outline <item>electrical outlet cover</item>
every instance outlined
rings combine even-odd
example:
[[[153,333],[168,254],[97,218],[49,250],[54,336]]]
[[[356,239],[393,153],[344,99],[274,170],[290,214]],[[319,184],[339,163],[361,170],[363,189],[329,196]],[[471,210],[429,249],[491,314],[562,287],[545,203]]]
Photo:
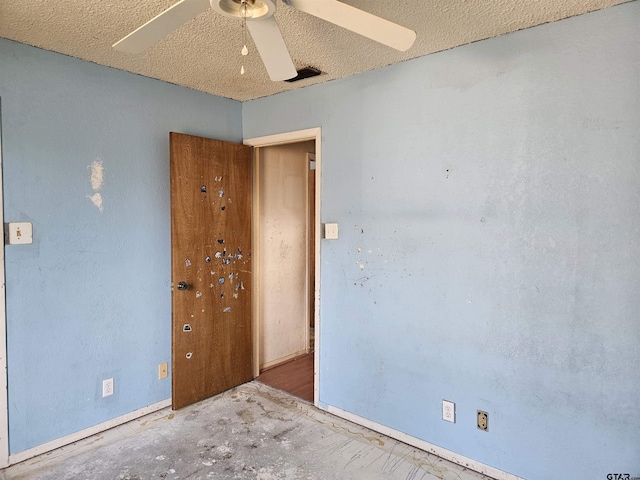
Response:
[[[442,400],[442,416],[443,420],[450,422],[455,423],[455,403],[447,400]]]
[[[478,429],[485,431],[488,431],[488,413],[483,411],[477,411],[477,425]]]
[[[105,397],[113,395],[114,391],[114,382],[113,378],[111,378],[103,380],[103,395],[101,396]]]

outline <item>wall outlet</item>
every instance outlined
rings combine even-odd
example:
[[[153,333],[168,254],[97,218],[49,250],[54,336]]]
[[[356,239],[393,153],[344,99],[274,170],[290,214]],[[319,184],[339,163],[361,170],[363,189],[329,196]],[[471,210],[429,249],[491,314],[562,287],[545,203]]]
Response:
[[[487,412],[481,411],[477,411],[477,425],[478,429],[485,431],[488,431],[488,418],[489,414]]]
[[[114,391],[114,378],[111,378],[103,380],[103,389],[102,396],[105,397],[113,395]]]
[[[164,363],[160,363],[158,366],[158,379],[162,379],[167,378],[168,374],[168,364],[169,363],[165,362]]]
[[[455,403],[447,400],[442,400],[442,416],[443,420],[450,422],[455,423]]]

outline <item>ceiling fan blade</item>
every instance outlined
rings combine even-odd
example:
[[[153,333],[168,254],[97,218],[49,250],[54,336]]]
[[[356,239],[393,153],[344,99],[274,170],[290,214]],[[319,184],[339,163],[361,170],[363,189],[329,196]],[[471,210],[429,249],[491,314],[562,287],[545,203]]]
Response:
[[[322,19],[354,32],[400,51],[406,51],[412,46],[416,38],[416,33],[410,29],[371,14],[336,0],[283,0],[289,5],[304,12]]]
[[[274,17],[269,15],[269,17],[252,20],[247,20],[247,26],[269,75],[272,81],[277,81],[286,80],[294,77],[298,74],[292,61],[281,33]]]
[[[140,53],[158,42],[168,34],[188,21],[210,8],[210,4],[209,0],[181,0],[146,23],[113,45],[114,49],[127,53]]]

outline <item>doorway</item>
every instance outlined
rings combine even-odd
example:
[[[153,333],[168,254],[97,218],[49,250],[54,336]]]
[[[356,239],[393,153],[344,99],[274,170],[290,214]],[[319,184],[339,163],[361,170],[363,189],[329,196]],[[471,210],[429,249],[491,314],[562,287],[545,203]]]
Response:
[[[172,347],[173,409],[180,408],[259,376],[262,371],[305,358],[307,391],[306,399],[317,404],[319,387],[319,245],[320,193],[320,128],[249,140],[242,145],[175,133],[171,133],[172,247]],[[271,208],[275,204],[280,204],[280,212]],[[310,334],[312,324],[316,335]]]
[[[253,244],[254,274],[254,353],[253,372],[257,380],[295,395],[308,401],[317,402],[318,380],[318,350],[319,324],[318,318],[319,280],[319,215],[320,163],[320,128],[292,133],[246,140],[245,144],[254,146],[254,195]]]

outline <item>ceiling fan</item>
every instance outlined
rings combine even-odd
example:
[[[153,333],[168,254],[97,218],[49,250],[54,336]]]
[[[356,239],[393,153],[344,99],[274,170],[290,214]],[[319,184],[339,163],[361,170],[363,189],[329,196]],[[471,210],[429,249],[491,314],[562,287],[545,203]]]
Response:
[[[140,27],[113,45],[116,50],[128,53],[139,53],[152,46],[178,27],[210,8],[223,15],[234,18],[244,19],[271,80],[276,81],[285,80],[295,77],[297,73],[273,14],[276,8],[275,0],[181,0]],[[414,31],[336,0],[283,0],[285,4],[400,51],[407,51],[413,44],[417,35]]]

